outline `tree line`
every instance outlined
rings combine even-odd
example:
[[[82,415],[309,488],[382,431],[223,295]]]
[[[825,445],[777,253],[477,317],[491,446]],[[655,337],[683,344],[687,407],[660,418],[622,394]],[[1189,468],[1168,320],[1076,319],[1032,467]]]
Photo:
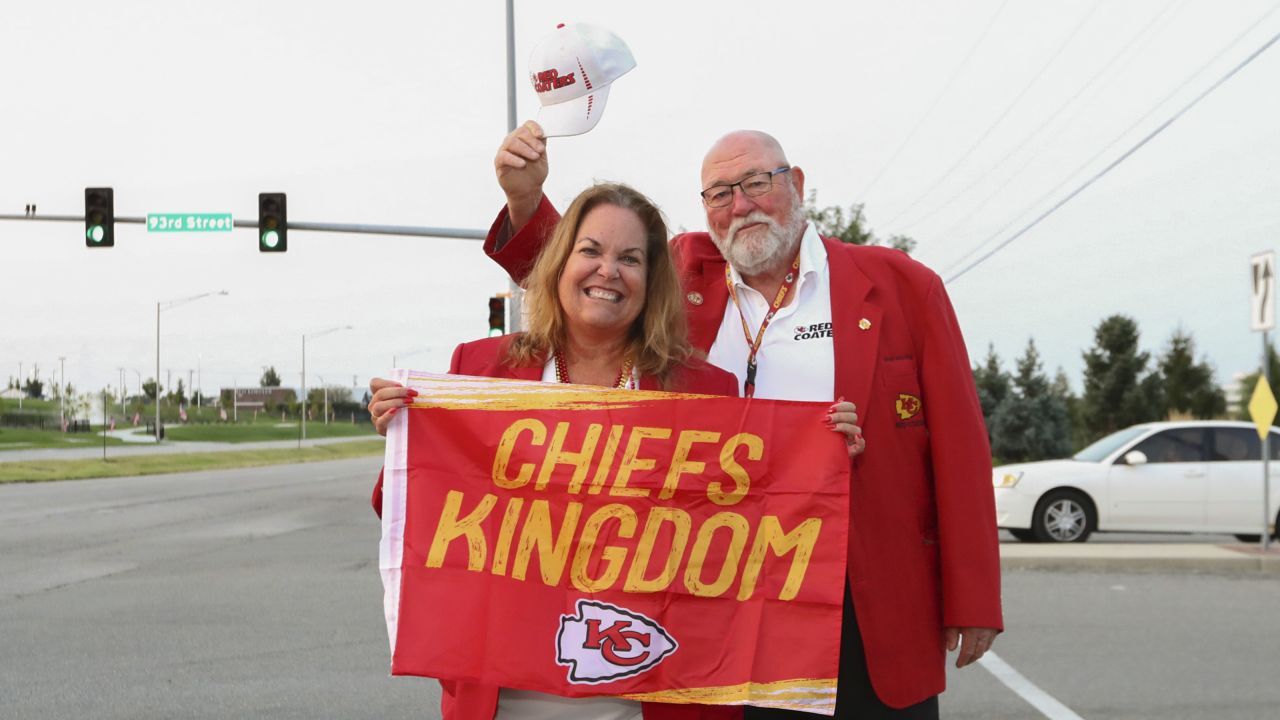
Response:
[[[1197,359],[1194,339],[1188,331],[1176,329],[1158,357],[1140,349],[1138,324],[1130,317],[1117,314],[1103,319],[1094,329],[1094,344],[1084,352],[1083,392],[1074,394],[1061,367],[1050,380],[1032,338],[1011,372],[1006,372],[992,345],[985,359],[972,369],[994,456],[1004,462],[1020,462],[1065,457],[1107,434],[1134,424],[1169,419],[1207,419],[1228,417],[1226,394],[1214,379],[1214,368],[1206,358]],[[1258,376],[1243,379],[1241,387],[1251,390]],[[1236,417],[1247,416],[1247,411],[1238,407]],[[1273,368],[1280,364],[1273,354]]]

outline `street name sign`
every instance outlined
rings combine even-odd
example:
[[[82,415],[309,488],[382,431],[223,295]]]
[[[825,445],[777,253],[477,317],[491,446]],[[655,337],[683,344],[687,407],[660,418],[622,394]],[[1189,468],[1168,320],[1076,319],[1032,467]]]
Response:
[[[147,217],[147,232],[230,232],[233,228],[233,218],[231,213],[149,213]]]
[[[1266,331],[1275,329],[1275,251],[1268,251],[1251,256],[1252,285],[1251,296],[1251,329],[1255,331]]]

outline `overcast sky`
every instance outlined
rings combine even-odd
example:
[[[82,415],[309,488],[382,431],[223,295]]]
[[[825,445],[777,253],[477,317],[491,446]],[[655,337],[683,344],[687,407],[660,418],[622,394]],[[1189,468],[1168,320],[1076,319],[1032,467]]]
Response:
[[[700,159],[714,138],[734,128],[757,128],[776,134],[822,206],[862,202],[877,234],[907,233],[920,243],[915,256],[945,276],[1016,231],[1142,139],[1280,31],[1275,0],[860,2],[582,2],[516,2],[518,117],[530,118],[538,104],[526,79],[528,51],[559,22],[590,22],[610,28],[629,42],[639,66],[614,84],[602,122],[588,135],[551,141],[548,195],[561,206],[595,178],[627,181],[658,200],[675,228],[705,229],[698,193]],[[503,2],[88,2],[51,0],[8,11],[1,25],[0,212],[20,214],[33,201],[42,214],[80,214],[85,186],[114,186],[116,215],[220,211],[255,220],[257,192],[287,191],[290,220],[487,228],[503,200],[492,175],[492,154],[506,131]],[[129,388],[155,372],[155,302],[210,291],[230,291],[163,313],[162,368],[181,378],[200,365],[205,389],[256,382],[263,365],[274,365],[289,386],[298,383],[302,335],[342,324],[355,327],[308,342],[308,383],[363,384],[393,363],[442,371],[455,344],[486,333],[486,296],[506,289],[506,278],[473,241],[292,232],[287,254],[259,255],[254,234],[149,234],[139,225],[117,225],[114,249],[87,250],[79,224],[0,221],[0,379],[38,365],[44,378],[64,355],[68,379],[84,390],[116,385],[123,366]],[[1249,330],[1249,255],[1280,245],[1280,47],[1272,47],[1105,177],[999,253],[948,286],[976,362],[991,342],[1009,365],[1034,336],[1050,373],[1061,365],[1079,390],[1082,352],[1103,316],[1126,312],[1140,323],[1143,347],[1159,353],[1177,326],[1191,332],[1222,380],[1256,366],[1261,340]]]

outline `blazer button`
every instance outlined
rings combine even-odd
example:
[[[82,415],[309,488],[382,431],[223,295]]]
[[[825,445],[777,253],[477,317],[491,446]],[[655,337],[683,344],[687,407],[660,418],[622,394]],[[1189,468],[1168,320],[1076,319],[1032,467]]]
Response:
[[[687,300],[692,304],[696,306],[703,304],[704,300],[702,295],[698,292],[694,291],[687,294]]]
[[[858,327],[862,330],[867,330],[871,328],[871,322],[868,318],[863,318],[858,322]]]

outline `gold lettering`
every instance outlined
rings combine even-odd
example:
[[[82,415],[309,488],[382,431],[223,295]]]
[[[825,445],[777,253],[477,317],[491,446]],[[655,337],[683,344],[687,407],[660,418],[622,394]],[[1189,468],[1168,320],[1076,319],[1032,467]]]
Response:
[[[582,536],[578,544],[571,570],[571,580],[574,586],[583,592],[598,592],[608,589],[614,584],[621,572],[621,564],[626,560],[627,550],[623,547],[605,545],[600,555],[606,569],[594,579],[588,575],[591,556],[603,524],[612,519],[618,520],[619,526],[616,536],[620,538],[632,538],[638,521],[634,510],[624,504],[612,503],[599,508],[589,518],[584,526]]]
[[[545,499],[532,501],[522,530],[511,577],[518,580],[525,580],[528,563],[535,547],[538,551],[538,561],[543,582],[550,587],[559,584],[569,552],[571,539],[575,533],[583,505],[578,502],[568,502],[559,533],[553,542],[551,535],[551,522],[549,504]]]
[[[516,478],[510,478],[507,472],[516,440],[520,433],[527,430],[532,436],[530,444],[539,446],[544,443],[546,435],[546,426],[535,418],[519,419],[505,430],[497,448],[492,469],[492,477],[494,484],[503,489],[515,489],[526,485],[532,476],[534,469],[532,464],[526,463],[521,465]]]
[[[603,488],[605,480],[617,450],[624,427],[614,424],[611,428],[594,477],[588,490],[589,494],[599,494]]]
[[[763,455],[764,444],[762,438],[750,433],[739,433],[729,438],[721,449],[719,460],[721,469],[736,483],[732,492],[723,492],[721,483],[717,480],[709,483],[707,487],[708,498],[714,503],[726,506],[735,504],[741,501],[749,491],[751,478],[744,468],[739,464],[734,456],[736,448],[740,445],[746,445],[748,449],[747,458],[754,461],[760,460]]]
[[[637,426],[632,428],[627,447],[614,482],[609,492],[610,496],[629,497],[644,497],[650,495],[650,490],[646,488],[632,488],[626,487],[633,471],[638,470],[650,470],[656,468],[656,461],[651,458],[638,458],[641,443],[645,438],[668,439],[672,431],[667,428],[657,428]]]
[[[680,433],[674,455],[662,489],[659,495],[659,499],[669,499],[673,497],[678,486],[680,475],[702,473],[705,469],[705,463],[698,461],[688,461],[688,455],[694,443],[708,443],[717,442],[722,435],[717,432],[686,430]]]
[[[719,512],[712,516],[700,527],[691,552],[685,574],[685,586],[694,595],[706,597],[719,597],[733,584],[746,543],[750,528],[747,520],[741,515],[731,512]],[[702,572],[715,531],[721,528],[728,528],[731,532],[731,538],[718,574],[715,580],[705,584],[702,579]]]
[[[428,554],[426,566],[437,568],[442,566],[449,544],[460,536],[466,536],[468,556],[468,571],[482,571],[487,551],[487,547],[481,525],[496,504],[497,496],[490,493],[486,494],[474,510],[465,517],[458,517],[463,498],[463,492],[452,490],[448,492],[439,523]]]
[[[565,450],[563,445],[570,426],[569,422],[561,422],[557,425],[536,483],[536,489],[544,490],[556,466],[560,464],[569,465],[575,468],[567,489],[571,493],[578,493],[585,478],[591,467],[591,459],[595,451],[602,429],[602,425],[593,423],[588,428],[580,450],[575,452]]]
[[[658,592],[666,589],[675,579],[680,561],[686,548],[691,528],[691,518],[688,512],[678,508],[666,507],[654,507],[650,511],[624,585],[625,592]],[[652,552],[663,523],[671,523],[674,533],[670,550],[661,572],[657,577],[650,579],[645,578]]]
[[[511,544],[516,526],[518,522],[520,511],[523,507],[524,499],[516,497],[510,499],[504,511],[495,550],[492,568],[492,573],[499,576],[505,575]]]
[[[762,569],[767,548],[780,558],[794,550],[795,554],[782,589],[778,596],[780,600],[791,600],[795,598],[802,584],[818,538],[822,523],[821,518],[808,518],[789,533],[784,533],[776,516],[766,515],[761,519],[753,545],[743,572],[742,583],[737,597],[739,601],[745,601],[752,595]]]

